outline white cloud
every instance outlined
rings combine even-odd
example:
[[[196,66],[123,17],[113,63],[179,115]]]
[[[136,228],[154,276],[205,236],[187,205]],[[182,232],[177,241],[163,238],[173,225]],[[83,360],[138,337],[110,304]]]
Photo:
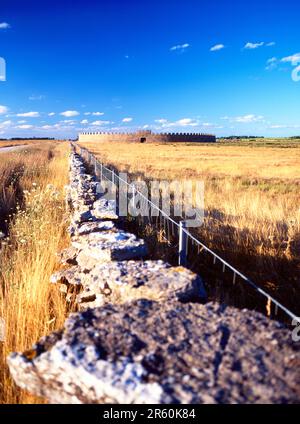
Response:
[[[287,125],[277,124],[273,124],[275,125],[270,125],[269,128],[272,129],[299,129],[300,127],[300,125],[299,124],[293,125]]]
[[[40,100],[44,99],[46,97],[43,95],[31,95],[29,98],[29,100],[33,101]]]
[[[84,115],[89,116],[87,115],[91,115],[91,112],[85,112]]]
[[[8,112],[8,108],[6,106],[0,105],[0,114],[6,114]]]
[[[263,120],[263,116],[258,116],[251,114],[247,115],[246,115],[238,117],[235,118],[235,122],[240,123],[250,123],[259,121]]]
[[[10,28],[10,24],[6,23],[7,22],[4,22],[0,23],[0,29],[6,29]]]
[[[127,123],[132,122],[133,118],[131,117],[127,117],[123,119],[122,122]]]
[[[20,113],[15,116],[21,117],[24,117],[35,118],[40,116],[40,114],[41,113],[32,111],[30,112]]]
[[[275,57],[273,57],[267,60],[266,68],[264,69],[268,70],[271,70],[276,68],[278,63],[278,59]]]
[[[20,124],[24,124],[28,121],[25,120],[21,120],[16,123]]]
[[[70,124],[74,124],[77,122],[73,120],[68,119],[70,120],[63,120],[59,122],[70,125]]]
[[[79,123],[84,124],[88,124],[89,121],[86,119],[83,120]]]
[[[51,134],[50,131],[57,135],[58,134],[63,137],[76,137],[76,131],[75,126],[71,126],[71,124],[66,124],[61,122],[51,125],[50,124],[41,122],[41,125],[36,126],[36,125],[25,124],[21,124],[18,120],[15,126],[12,121],[6,121],[1,123],[0,124],[0,135],[3,128],[3,132],[7,137],[10,131],[10,137],[18,134],[18,133],[28,131],[33,132],[42,131],[49,135]],[[15,130],[15,135],[11,131]]]
[[[250,114],[247,115],[234,117],[227,117],[227,116],[220,118],[224,120],[229,120],[230,122],[243,123],[250,123],[262,121],[264,120],[264,117],[260,115]]]
[[[281,59],[276,58],[278,57],[273,57],[267,60],[266,68],[264,69],[268,70],[272,70],[278,67],[278,66],[280,62],[285,63],[290,63],[294,66],[297,66],[300,62],[300,53],[296,53],[290,56],[284,57]]]
[[[49,114],[48,112],[48,116],[50,116],[50,117],[55,115],[55,113],[54,112],[50,112]]]
[[[211,52],[218,51],[225,48],[225,45],[221,44],[216,44],[218,45],[214,45],[213,48],[212,46],[210,50]]]
[[[71,117],[78,116],[80,113],[78,111],[72,110],[67,110],[69,111],[65,111],[59,114],[66,117]]]
[[[276,125],[272,125],[268,128],[275,129],[280,129],[287,128],[287,127],[286,125],[274,124]]]
[[[245,44],[244,49],[256,49],[263,46],[268,47],[275,46],[276,44],[276,43],[272,41],[273,42],[261,42],[255,43],[249,42]]]
[[[265,44],[264,42],[254,43],[249,42],[245,44],[244,49],[256,49],[263,46]]]
[[[114,127],[111,127],[110,130],[113,131],[121,132],[124,131],[124,127],[118,126]]]
[[[285,63],[289,63],[289,62],[295,65],[296,66],[300,61],[300,53],[296,53],[290,56],[284,57],[281,60],[281,62]]]
[[[170,51],[177,51],[175,50],[183,51],[189,47],[190,47],[190,44],[186,43],[178,45],[176,45],[172,46],[170,49]]]
[[[51,125],[47,124],[42,126],[41,129],[47,130],[51,130],[50,129],[58,131],[63,130],[68,131],[74,128],[72,125],[75,122],[70,120],[68,121],[61,121],[58,123]]]
[[[194,120],[190,118],[184,118],[182,119],[181,119],[175,122],[175,124],[178,124],[180,126],[195,126],[199,124],[198,121]]]
[[[171,122],[165,119],[159,119],[154,121],[160,124],[162,128],[181,127],[188,127],[188,126],[192,127],[199,126],[200,124],[198,120],[190,118],[183,118],[176,121],[172,122]]]
[[[160,118],[162,119],[156,119],[155,122],[162,124],[164,124],[168,122],[166,119]]]
[[[33,125],[30,125],[26,124],[24,125],[20,125],[15,128],[24,129],[32,129],[33,127]]]
[[[97,116],[101,116],[105,114],[102,112],[92,112],[92,115]]]
[[[98,120],[91,123],[92,126],[96,126],[107,125],[111,123],[110,121],[106,121]]]
[[[0,123],[0,129],[6,128],[11,126],[13,123],[11,120],[6,120],[8,121],[4,121]]]

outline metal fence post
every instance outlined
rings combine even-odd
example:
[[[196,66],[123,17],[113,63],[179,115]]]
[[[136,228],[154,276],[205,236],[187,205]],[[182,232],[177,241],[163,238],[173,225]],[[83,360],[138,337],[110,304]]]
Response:
[[[179,232],[179,265],[182,266],[186,266],[187,264],[187,236],[188,238],[186,231],[183,231],[187,228],[186,226],[186,222],[184,221],[180,221]]]
[[[136,185],[132,184],[132,202],[134,208],[135,206],[135,186]]]

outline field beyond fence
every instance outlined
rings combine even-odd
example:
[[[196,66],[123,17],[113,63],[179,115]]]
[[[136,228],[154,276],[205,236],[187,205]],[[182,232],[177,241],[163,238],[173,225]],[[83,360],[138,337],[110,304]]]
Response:
[[[197,237],[204,243],[294,312],[299,314],[299,300],[300,291],[299,280],[300,260],[299,256],[300,236],[299,185],[300,150],[297,146],[282,148],[273,145],[266,147],[222,145],[167,145],[163,144],[151,145],[143,144],[129,145],[125,143],[107,143],[82,143],[104,163],[120,171],[129,173],[131,180],[141,178],[149,181],[153,179],[170,180],[203,180],[205,184],[205,223],[197,231]],[[220,286],[223,282],[210,275],[211,285],[215,288]]]

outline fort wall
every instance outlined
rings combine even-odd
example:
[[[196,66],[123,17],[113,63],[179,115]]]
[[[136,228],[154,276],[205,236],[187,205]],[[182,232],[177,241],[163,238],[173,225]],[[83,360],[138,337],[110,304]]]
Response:
[[[206,143],[216,142],[216,135],[197,133],[159,133],[157,134],[150,131],[140,131],[142,132],[128,133],[98,132],[92,132],[80,133],[78,138],[79,142],[119,142],[136,143],[145,142],[150,143],[179,142],[183,142]]]

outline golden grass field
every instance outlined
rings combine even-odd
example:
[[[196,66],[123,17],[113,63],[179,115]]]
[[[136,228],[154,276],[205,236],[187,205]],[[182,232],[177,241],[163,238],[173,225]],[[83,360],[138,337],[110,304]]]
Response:
[[[34,139],[31,140],[27,139],[24,140],[20,139],[16,140],[12,139],[13,140],[0,140],[0,148],[2,147],[6,147],[24,145],[31,145],[40,144],[49,141],[44,140]]]
[[[290,143],[277,141],[264,146],[247,141],[246,145],[223,142],[216,144],[155,144],[97,143],[87,142],[82,145],[94,153],[104,163],[130,174],[132,179],[139,177],[147,179],[176,180],[203,180],[205,184],[205,221],[203,226],[197,230],[197,236],[211,248],[293,310],[300,313],[299,303],[300,289],[300,172],[300,143],[294,141]]]
[[[36,403],[42,401],[17,388],[10,378],[6,364],[6,356],[13,351],[22,351],[28,349],[42,336],[62,326],[66,315],[65,304],[59,293],[49,282],[50,275],[58,268],[56,253],[68,244],[66,228],[64,189],[68,176],[68,157],[69,147],[67,143],[43,142],[36,144],[25,152],[0,153],[0,217],[9,219],[8,237],[1,243],[0,256],[0,316],[5,319],[6,325],[5,341],[0,343],[0,403]]]

